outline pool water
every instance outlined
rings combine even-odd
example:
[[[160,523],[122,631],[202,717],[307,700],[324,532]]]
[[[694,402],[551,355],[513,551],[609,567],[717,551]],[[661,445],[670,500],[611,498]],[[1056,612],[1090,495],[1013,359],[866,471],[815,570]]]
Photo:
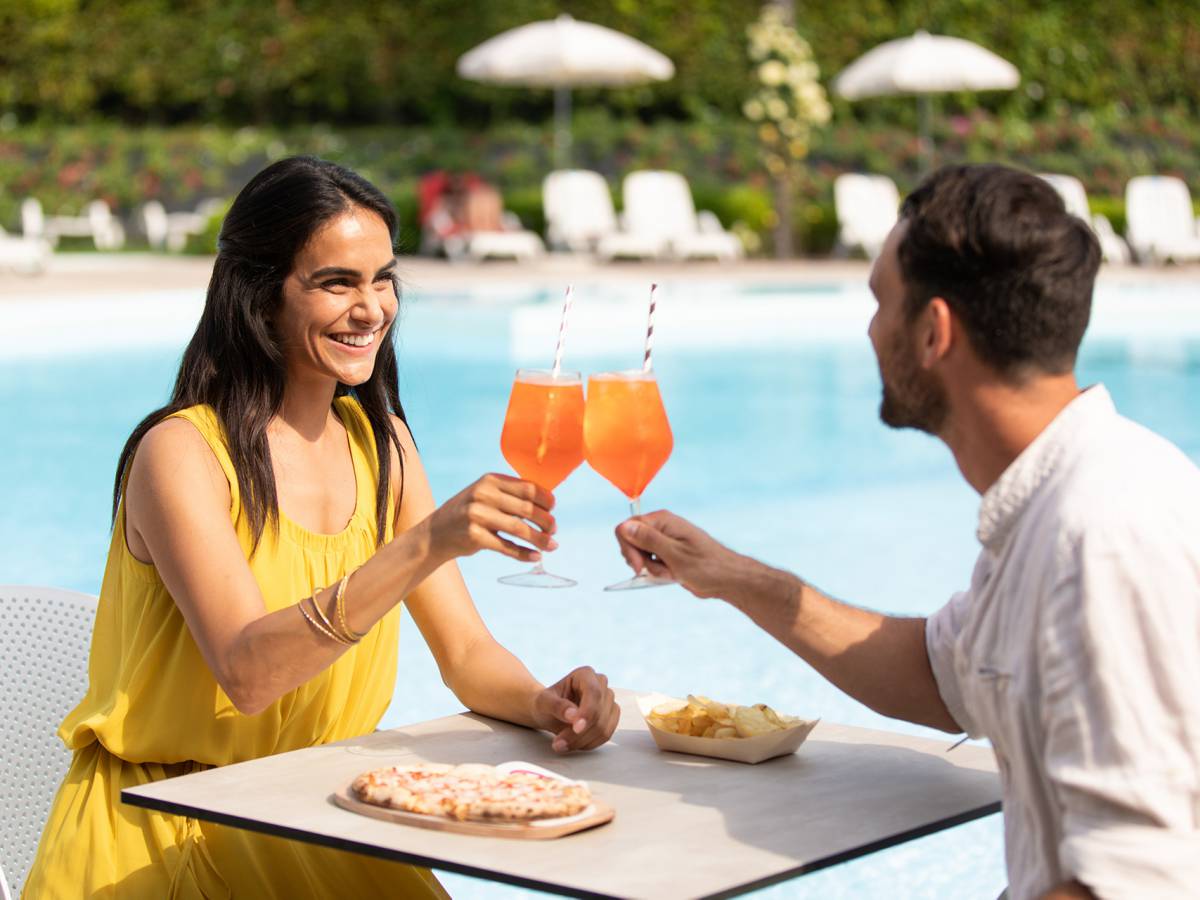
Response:
[[[654,363],[676,441],[673,455],[643,497],[646,510],[665,507],[686,516],[741,551],[795,571],[834,595],[874,608],[911,615],[929,614],[966,583],[978,548],[974,536],[978,498],[961,479],[946,448],[926,435],[888,430],[878,422],[879,378],[864,331],[872,306],[860,285],[810,290],[677,283],[662,289]],[[547,568],[580,581],[577,589],[542,591],[498,585],[495,578],[521,568],[513,561],[484,553],[461,562],[473,595],[493,633],[546,682],[585,662],[606,673],[613,684],[676,694],[696,692],[739,702],[763,701],[794,715],[928,734],[935,733],[879,717],[840,694],[733,609],[716,601],[698,601],[677,587],[612,595],[600,588],[627,575],[611,532],[628,510],[620,492],[583,466],[557,490],[560,550],[547,558]],[[185,327],[164,333],[163,340],[50,356],[25,355],[0,361],[0,404],[10,428],[0,449],[0,582],[52,584],[96,593],[108,545],[113,466],[123,441],[141,416],[167,399]],[[513,371],[519,365],[547,365],[557,329],[558,296],[530,291],[514,298],[414,293],[400,322],[401,396],[437,498],[446,499],[487,470],[507,471],[498,441]],[[1083,383],[1104,382],[1124,413],[1166,436],[1200,462],[1200,339],[1184,292],[1123,286],[1102,292],[1078,368]],[[763,891],[778,897],[995,897],[1005,884],[999,816],[995,816]],[[603,285],[578,287],[566,365],[586,372],[629,368],[641,361],[642,291]],[[409,619],[402,628],[400,674],[385,727],[460,711]],[[455,897],[504,897],[529,893],[457,876],[445,876]],[[181,317],[194,316],[195,302],[181,305]]]

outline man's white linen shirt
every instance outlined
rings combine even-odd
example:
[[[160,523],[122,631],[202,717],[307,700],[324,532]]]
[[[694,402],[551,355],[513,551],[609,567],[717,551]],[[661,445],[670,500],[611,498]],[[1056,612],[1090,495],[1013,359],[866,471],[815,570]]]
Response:
[[[1076,397],[1004,472],[982,498],[978,534],[982,547],[969,587],[926,621],[926,645],[939,692],[954,719],[971,736],[991,739],[1002,780],[1009,897],[1024,900],[1074,878],[1102,898],[1200,897],[1200,470],[1169,442],[1118,414],[1105,387],[1095,386]]]

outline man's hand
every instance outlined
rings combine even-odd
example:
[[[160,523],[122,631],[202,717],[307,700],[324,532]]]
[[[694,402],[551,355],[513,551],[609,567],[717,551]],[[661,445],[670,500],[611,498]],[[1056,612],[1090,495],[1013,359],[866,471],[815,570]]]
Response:
[[[697,597],[729,599],[728,592],[736,587],[745,558],[735,553],[689,522],[667,511],[657,511],[627,520],[617,527],[616,534],[623,556],[636,573],[647,569],[652,575],[671,577]]]

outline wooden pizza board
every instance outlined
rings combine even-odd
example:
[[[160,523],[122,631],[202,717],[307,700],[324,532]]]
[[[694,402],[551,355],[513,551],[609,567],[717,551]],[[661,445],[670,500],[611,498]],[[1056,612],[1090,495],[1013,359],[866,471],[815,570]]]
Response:
[[[594,799],[586,809],[572,816],[519,822],[460,821],[452,818],[414,813],[366,803],[354,796],[348,785],[330,796],[333,802],[346,810],[377,819],[436,830],[471,835],[528,840],[553,839],[605,824],[614,818],[616,812],[606,804]]]

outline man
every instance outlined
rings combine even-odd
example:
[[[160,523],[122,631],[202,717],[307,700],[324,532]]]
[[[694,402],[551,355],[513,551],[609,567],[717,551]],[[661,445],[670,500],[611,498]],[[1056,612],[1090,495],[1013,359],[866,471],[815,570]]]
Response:
[[[1118,415],[1103,385],[1080,391],[1072,369],[1088,319],[1100,251],[1087,225],[1066,213],[1055,191],[1035,176],[998,166],[959,166],[939,170],[909,196],[872,272],[870,285],[879,305],[868,329],[884,383],[880,416],[887,425],[922,429],[946,443],[966,480],[982,495],[978,534],[982,547],[969,588],[927,619],[884,616],[833,600],[799,578],[735,553],[694,526],[664,510],[632,519],[617,528],[622,551],[632,568],[672,576],[697,597],[720,597],[739,609],[844,691],[884,715],[992,740],[1003,785],[1009,897],[1200,897],[1200,471],[1170,443]]]

